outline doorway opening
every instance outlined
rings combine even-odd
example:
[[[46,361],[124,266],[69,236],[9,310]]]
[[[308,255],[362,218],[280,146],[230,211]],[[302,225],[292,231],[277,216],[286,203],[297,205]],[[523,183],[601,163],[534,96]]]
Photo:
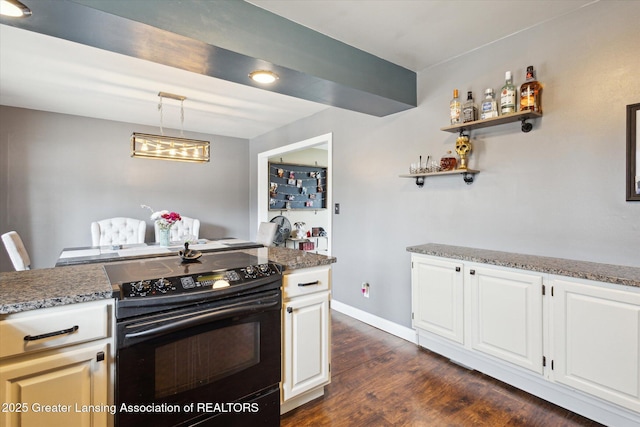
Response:
[[[258,154],[257,165],[258,172],[257,211],[257,222],[269,221],[275,216],[283,216],[287,218],[292,226],[297,222],[304,222],[307,230],[312,230],[312,228],[322,227],[326,233],[326,239],[314,239],[315,246],[313,251],[325,255],[331,255],[332,239],[332,217],[331,212],[333,192],[332,187],[333,182],[332,175],[332,132],[319,136],[280,147],[267,151]],[[306,163],[327,168],[326,197],[325,208],[309,210],[283,209],[270,210],[269,179],[269,163]],[[294,247],[296,241],[290,241],[288,248]]]

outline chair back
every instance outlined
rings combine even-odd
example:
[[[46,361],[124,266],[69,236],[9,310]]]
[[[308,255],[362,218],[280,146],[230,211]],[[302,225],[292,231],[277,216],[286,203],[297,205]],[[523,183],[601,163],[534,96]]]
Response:
[[[146,222],[141,220],[123,217],[116,217],[91,223],[92,246],[105,246],[125,244],[144,243],[146,230]]]
[[[11,260],[15,270],[18,271],[30,270],[30,258],[26,249],[18,233],[13,230],[2,235],[2,240]]]
[[[274,246],[274,239],[277,229],[278,225],[276,223],[268,222],[260,222],[259,226],[256,239],[256,243],[262,244],[264,246]]]
[[[192,236],[196,241],[199,237],[200,220],[184,216],[181,216],[182,220],[175,223],[170,230],[170,241],[176,242],[181,241],[188,236]],[[160,239],[159,227],[157,223],[154,223],[155,241],[159,243]]]

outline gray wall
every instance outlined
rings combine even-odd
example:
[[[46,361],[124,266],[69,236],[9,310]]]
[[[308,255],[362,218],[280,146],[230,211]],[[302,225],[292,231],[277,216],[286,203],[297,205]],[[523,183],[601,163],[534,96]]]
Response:
[[[640,102],[638,23],[640,19],[640,2],[601,2],[419,73],[419,107],[382,119],[332,108],[251,141],[251,182],[255,184],[256,153],[333,131],[333,162],[334,202],[341,204],[341,215],[333,215],[333,253],[339,261],[334,266],[334,299],[397,323],[410,327],[410,264],[406,246],[433,242],[608,263],[640,266],[640,203],[625,202],[625,105]],[[456,135],[438,130],[448,124],[448,104],[455,87],[463,94],[472,89],[477,99],[486,87],[501,88],[506,70],[514,72],[516,84],[523,83],[526,65],[534,65],[544,88],[543,101],[544,117],[536,121],[532,133],[522,133],[518,123],[471,132],[475,148],[470,161],[471,167],[482,170],[472,185],[466,185],[459,176],[430,178],[420,190],[412,180],[399,178],[420,155],[440,156],[454,147]],[[359,288],[364,280],[371,284],[371,298],[363,299]],[[252,184],[252,219],[256,214],[256,192]]]
[[[90,225],[92,221],[117,216],[124,216],[142,219],[147,221],[147,241],[154,242],[153,223],[149,218],[150,212],[139,205],[146,204],[157,210],[168,209],[202,220],[200,237],[233,237],[249,239],[249,176],[247,172],[249,161],[249,140],[186,132],[184,137],[211,141],[211,163],[201,164],[130,158],[130,137],[132,132],[159,133],[158,128],[8,107],[0,107],[0,233],[15,230],[22,236],[35,268],[53,267],[62,247],[91,246]],[[0,252],[0,270],[9,272],[12,268],[4,247]],[[179,131],[164,129],[167,135],[179,135]]]

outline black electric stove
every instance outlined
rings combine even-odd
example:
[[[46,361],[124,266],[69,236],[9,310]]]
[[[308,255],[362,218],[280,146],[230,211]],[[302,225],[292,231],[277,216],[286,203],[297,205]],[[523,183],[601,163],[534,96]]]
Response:
[[[280,287],[283,267],[270,261],[266,258],[241,252],[224,252],[220,253],[203,254],[198,260],[185,262],[179,257],[166,257],[105,264],[104,269],[113,287],[116,300],[116,319],[121,319],[179,308],[183,306],[259,292]]]

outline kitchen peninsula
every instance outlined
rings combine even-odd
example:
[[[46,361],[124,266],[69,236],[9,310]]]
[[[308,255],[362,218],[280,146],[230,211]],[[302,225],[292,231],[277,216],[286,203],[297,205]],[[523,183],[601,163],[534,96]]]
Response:
[[[406,248],[411,255],[412,299],[412,325],[416,331],[419,345],[472,368],[606,425],[628,426],[640,424],[640,275],[640,268],[437,244],[426,244]]]
[[[329,313],[331,266],[335,258],[302,251],[276,247],[243,249],[203,255],[196,263],[181,264],[180,258],[158,257],[104,264],[90,264],[0,274],[0,334],[2,341],[0,348],[0,399],[15,405],[46,405],[72,408],[85,407],[98,408],[87,413],[77,410],[61,414],[12,411],[2,414],[2,424],[38,425],[51,424],[109,426],[119,417],[120,425],[132,425],[117,405],[137,399],[124,394],[130,387],[145,387],[139,396],[146,396],[149,384],[134,378],[139,369],[132,369],[124,360],[136,362],[151,344],[140,345],[138,335],[155,334],[155,329],[163,330],[164,344],[158,351],[168,346],[169,335],[186,354],[209,354],[199,350],[199,343],[209,342],[224,376],[212,376],[210,367],[199,371],[204,378],[216,378],[209,386],[221,391],[226,376],[238,385],[246,382],[235,375],[250,375],[245,387],[251,388],[259,370],[271,384],[269,393],[256,394],[261,416],[269,414],[274,417],[324,394],[324,386],[330,382],[330,352]],[[115,283],[111,272],[143,267],[151,277],[159,271],[151,266],[177,266],[177,272],[202,271],[200,275],[188,274],[177,279],[186,293],[190,279],[198,281],[198,292],[171,295],[169,299],[178,305],[170,309],[165,295],[160,292],[159,282],[170,283],[165,278],[154,280],[157,297],[162,298],[162,316],[182,315],[179,323],[168,317],[163,325],[159,310],[151,323],[140,312],[129,318],[121,311],[122,299],[114,300]],[[244,268],[212,270],[213,261],[240,259]],[[161,371],[169,373],[182,366],[184,358],[168,360],[165,356],[161,362],[175,367]],[[200,310],[209,319],[206,323],[193,313],[194,324],[187,326],[185,315]],[[181,391],[195,402],[202,389]],[[237,401],[233,394],[211,397],[216,401]],[[142,333],[123,332],[127,328],[144,325]],[[142,358],[148,361],[160,356],[153,350]],[[317,334],[316,345],[308,345],[309,334]],[[166,380],[156,380],[150,387],[162,387]],[[229,369],[229,364],[241,363],[242,370]],[[127,300],[131,307],[138,307],[140,300]],[[72,391],[62,396],[58,393],[64,386]],[[213,343],[223,343],[227,344],[213,351]],[[252,355],[251,363],[245,363],[244,358]],[[151,368],[160,362],[149,362]],[[283,272],[274,263],[284,266]],[[245,332],[235,334],[239,327]],[[230,358],[219,357],[226,353]]]

